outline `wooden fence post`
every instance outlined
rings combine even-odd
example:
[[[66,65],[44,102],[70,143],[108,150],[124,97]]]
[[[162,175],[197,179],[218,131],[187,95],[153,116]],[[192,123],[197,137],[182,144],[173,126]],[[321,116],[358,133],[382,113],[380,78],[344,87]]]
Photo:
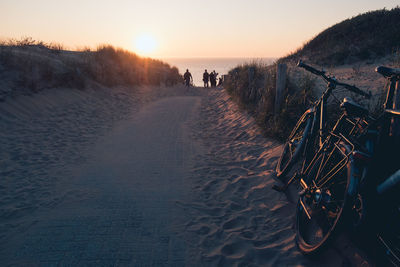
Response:
[[[223,84],[227,83],[228,81],[228,79],[229,75],[227,74],[223,75],[222,76],[223,80]]]
[[[276,78],[276,90],[275,101],[274,112],[276,116],[281,110],[281,105],[283,100],[284,92],[286,85],[286,76],[287,68],[286,64],[279,64],[277,65]]]

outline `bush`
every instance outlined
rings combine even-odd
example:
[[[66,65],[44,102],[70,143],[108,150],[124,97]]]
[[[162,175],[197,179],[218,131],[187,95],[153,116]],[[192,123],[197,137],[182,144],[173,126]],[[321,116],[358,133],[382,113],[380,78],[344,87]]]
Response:
[[[3,83],[7,84],[8,88],[0,88],[0,99],[4,99],[8,95],[19,93],[30,93],[42,90],[46,88],[65,87],[82,89],[92,83],[98,83],[110,87],[123,85],[128,86],[151,85],[165,85],[170,86],[181,82],[182,78],[177,69],[161,61],[148,58],[142,58],[131,52],[108,45],[99,46],[94,52],[87,48],[82,51],[66,51],[61,44],[53,43],[48,44],[28,38],[23,38],[19,40],[9,40],[0,42],[0,77]]]
[[[264,130],[265,135],[283,141],[286,139],[302,113],[309,107],[310,101],[315,100],[315,78],[307,73],[295,73],[301,77],[294,78],[293,73],[289,71],[287,76],[286,87],[281,113],[275,115],[274,110],[276,83],[276,65],[266,66],[266,65],[250,63],[239,66],[231,70],[228,74],[224,87],[227,91],[241,106],[254,115],[257,122]]]
[[[84,69],[89,76],[96,81],[108,86],[125,85],[159,85],[164,84],[169,85],[173,85],[181,82],[181,77],[177,69],[159,60],[148,58],[142,58],[131,52],[108,45],[103,45],[98,47],[95,52],[86,52],[88,63]]]

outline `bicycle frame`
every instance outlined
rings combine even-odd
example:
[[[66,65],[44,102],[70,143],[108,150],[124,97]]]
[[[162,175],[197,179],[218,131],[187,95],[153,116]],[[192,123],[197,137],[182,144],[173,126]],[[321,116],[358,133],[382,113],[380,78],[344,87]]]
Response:
[[[319,119],[318,132],[318,138],[319,146],[322,146],[323,140],[323,138],[325,134],[324,129],[325,131],[325,127],[327,120],[327,111],[326,113],[327,105],[327,101],[331,94],[334,88],[335,87],[328,83],[327,87],[328,87],[321,97],[319,102],[315,111],[315,112],[320,114],[314,117]],[[312,126],[312,132],[316,125],[316,124],[315,120]]]
[[[323,70],[318,70],[304,63],[300,60],[296,66],[301,67],[310,72],[323,78],[327,83],[327,88],[320,98],[314,106],[314,115],[313,122],[311,130],[311,136],[315,136],[316,126],[316,119],[319,119],[318,140],[320,146],[322,145],[326,132],[324,132],[326,123],[327,121],[326,117],[327,111],[326,112],[327,106],[327,101],[331,94],[333,89],[335,89],[337,85],[345,87],[348,90],[361,95],[365,97],[370,98],[372,94],[364,92],[358,88],[354,86],[347,84],[339,82],[333,77],[327,76]],[[306,146],[307,149],[307,143]]]
[[[384,106],[385,110],[377,120],[368,118],[366,111],[347,101],[343,105],[345,111],[325,139],[321,131],[318,136],[319,147],[310,162],[303,164],[302,171],[294,176],[289,183],[294,179],[299,179],[302,190],[299,195],[297,222],[297,240],[300,250],[307,255],[320,250],[323,245],[327,243],[342,216],[346,216],[354,227],[367,226],[366,222],[371,222],[371,214],[378,215],[376,223],[369,224],[377,226],[372,232],[384,246],[392,263],[400,264],[400,231],[398,227],[400,220],[400,200],[398,195],[400,188],[400,161],[398,155],[400,148],[400,127],[393,122],[400,119],[400,113],[399,106],[394,104],[395,90],[399,95],[400,69],[392,69],[384,67],[380,67],[376,70],[390,80],[390,86],[387,93]],[[323,225],[316,230],[327,230],[321,236],[319,232],[310,232],[312,236],[307,236],[310,229],[306,226],[321,220]],[[315,108],[315,121],[319,113],[322,121],[324,104],[322,99]],[[368,207],[372,207],[373,214],[369,211]],[[319,214],[326,217],[320,220]],[[362,227],[358,229],[365,230],[370,229]],[[323,129],[324,123],[318,128]],[[316,112],[320,107],[320,113]]]
[[[313,120],[311,134],[308,138],[303,153],[303,160],[301,170],[293,175],[281,190],[282,191],[286,190],[286,188],[296,180],[299,179],[301,184],[305,182],[301,180],[308,172],[322,150],[326,148],[330,136],[334,136],[339,137],[343,140],[350,146],[352,151],[354,152],[355,146],[349,138],[351,136],[355,136],[361,134],[368,125],[367,121],[363,118],[354,119],[354,118],[343,113],[339,119],[338,119],[333,128],[325,139],[323,139],[325,134],[324,131],[326,129],[325,125],[326,119],[326,101],[333,88],[328,88],[310,113],[313,113]],[[318,129],[318,141],[320,145],[315,153],[310,153],[310,150],[315,139],[316,135],[314,134]],[[346,128],[345,135],[342,132],[344,127]],[[307,155],[312,155],[312,158],[307,157]],[[316,128],[318,124],[319,128]]]
[[[367,140],[363,142],[371,141],[375,143],[374,147],[384,146],[390,142],[394,135],[393,130],[393,124],[394,120],[400,118],[400,111],[396,110],[390,109],[393,104],[395,93],[396,88],[398,88],[400,80],[396,78],[390,79],[390,83],[388,91],[386,97],[384,105],[384,112],[365,129],[365,134],[372,133],[372,135],[376,136],[376,140],[370,140],[373,138],[366,138]],[[381,153],[373,148],[365,148],[371,155],[377,153]],[[392,146],[394,144],[388,144]]]
[[[393,222],[393,218],[399,218],[399,204],[398,191],[399,179],[394,178],[395,172],[399,172],[399,158],[389,152],[398,152],[398,143],[393,142],[396,137],[393,131],[393,123],[396,119],[400,119],[400,111],[391,109],[393,106],[395,90],[399,90],[400,78],[391,78],[389,87],[384,105],[384,113],[368,127],[368,132],[373,132],[373,138],[367,138],[366,142],[372,143],[370,151],[373,161],[371,168],[367,161],[362,161],[359,170],[366,169],[362,179],[367,183],[364,187],[369,188],[367,195],[363,197],[380,204],[373,209],[373,214],[381,218],[390,218],[390,224],[385,220],[378,220],[378,228],[374,230],[374,234],[384,250],[382,251],[394,265],[399,265],[400,259],[396,239],[392,239],[398,234],[397,226],[399,222]],[[359,192],[363,188],[357,188]]]
[[[323,78],[327,84],[326,90],[322,94],[320,98],[316,101],[312,107],[306,111],[299,121],[299,122],[304,121],[304,117],[306,116],[313,121],[311,121],[310,130],[307,134],[303,136],[304,140],[300,153],[302,153],[303,159],[300,174],[304,173],[305,169],[309,162],[312,155],[316,152],[316,148],[320,148],[329,134],[327,123],[328,122],[327,115],[327,104],[329,98],[336,86],[341,86],[354,93],[356,93],[365,97],[370,98],[372,94],[364,92],[355,86],[339,82],[333,77],[327,76],[323,70],[317,70],[310,66],[303,63],[300,60],[297,66],[305,69],[310,72]],[[274,189],[278,191],[285,191],[292,182],[298,178],[295,177],[299,174],[298,170],[287,183],[282,187],[274,186]],[[277,168],[281,168],[281,160],[286,150],[284,149],[283,153],[278,162]],[[346,120],[350,121],[351,116],[347,116]],[[355,122],[353,125],[353,129],[359,122]],[[299,125],[298,123],[294,129],[295,131]],[[286,144],[291,144],[289,139]],[[297,161],[299,153],[296,153],[297,157],[296,161]],[[291,135],[295,134],[293,131]],[[334,126],[337,127],[338,123]],[[293,167],[290,165],[285,165],[288,166]],[[290,163],[290,158],[288,162]]]
[[[304,158],[301,170],[301,173],[304,173],[305,168],[308,164],[308,160],[307,155],[311,154],[309,150],[312,145],[315,141],[316,136],[318,139],[318,143],[319,147],[321,147],[326,137],[329,133],[326,128],[326,124],[328,120],[327,111],[327,103],[329,98],[336,86],[335,84],[328,82],[327,88],[324,92],[320,98],[315,104],[313,108],[309,109],[310,114],[313,114],[313,120],[309,137],[306,142],[306,144],[303,153],[303,158]],[[336,123],[332,131],[337,132],[337,128],[345,121],[353,125],[352,129],[348,133],[348,135],[353,135],[357,127],[362,123],[368,124],[363,118],[359,118],[356,122],[351,117],[343,114]]]
[[[300,184],[303,190],[300,194],[301,195],[307,194],[311,187],[315,187],[322,188],[326,184],[331,181],[333,177],[345,167],[350,160],[352,160],[352,155],[354,151],[354,144],[349,140],[342,134],[340,133],[337,135],[332,132],[329,136],[328,136],[304,171],[301,175],[300,180]],[[322,172],[330,161],[334,155],[338,151],[342,157],[333,167],[332,166],[326,174]],[[310,182],[305,179],[309,172],[315,167],[314,165],[320,158],[321,156],[322,158],[319,164],[317,172],[315,176]],[[311,220],[311,214],[309,213],[305,203],[299,198],[300,203],[302,206],[308,218]],[[326,148],[331,145],[335,147],[330,151],[326,151]],[[354,183],[352,182],[353,178],[352,176],[350,184]],[[318,179],[318,185],[314,182]]]
[[[306,159],[306,156],[316,137],[318,138],[319,147],[321,147],[323,143],[325,134],[325,127],[327,120],[327,101],[335,87],[332,83],[328,83],[327,88],[319,99],[312,108],[307,111],[312,115],[312,121],[310,134],[308,139],[307,139],[305,147],[303,153],[304,158]],[[305,161],[303,161],[303,165],[302,170],[304,167]]]

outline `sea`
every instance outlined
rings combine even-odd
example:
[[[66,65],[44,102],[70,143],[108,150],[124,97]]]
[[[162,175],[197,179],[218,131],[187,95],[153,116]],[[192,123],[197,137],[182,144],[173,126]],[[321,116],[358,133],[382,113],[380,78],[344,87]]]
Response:
[[[265,64],[271,64],[277,58],[163,58],[162,60],[167,63],[178,68],[180,73],[183,74],[188,68],[191,73],[193,77],[193,81],[195,86],[203,86],[202,76],[206,68],[209,73],[214,70],[219,74],[218,76],[226,74],[233,68],[239,65],[247,63],[251,63],[255,62]]]

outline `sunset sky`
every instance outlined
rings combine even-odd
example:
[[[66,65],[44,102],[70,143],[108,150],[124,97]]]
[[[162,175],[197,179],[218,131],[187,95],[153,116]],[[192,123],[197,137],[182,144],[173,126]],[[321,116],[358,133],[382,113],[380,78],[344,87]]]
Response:
[[[170,57],[278,57],[289,53],[326,28],[347,18],[369,11],[384,8],[390,9],[399,4],[399,0],[338,0],[334,1],[318,0],[194,0],[145,0],[141,1],[133,0],[71,0],[67,1],[47,0],[0,0],[0,39],[30,37],[37,40],[62,43],[69,49],[76,49],[86,46],[95,47],[99,44],[110,44],[136,52],[141,55],[161,58]]]

